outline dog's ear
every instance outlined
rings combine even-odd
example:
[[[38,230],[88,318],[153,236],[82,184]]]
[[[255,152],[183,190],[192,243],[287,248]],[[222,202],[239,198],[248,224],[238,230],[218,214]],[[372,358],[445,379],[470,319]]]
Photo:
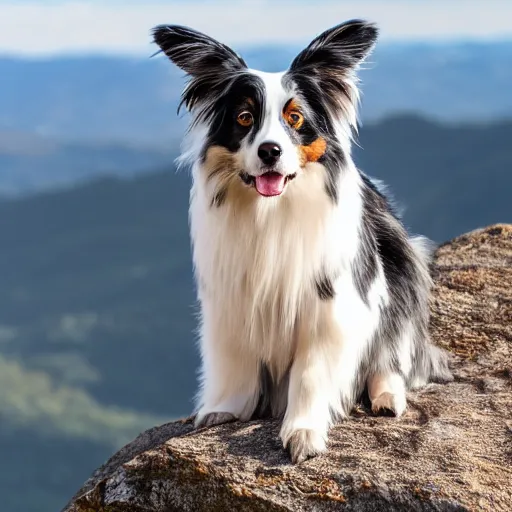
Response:
[[[193,77],[216,74],[234,72],[246,68],[246,64],[235,52],[225,45],[202,33],[186,27],[175,25],[161,25],[153,28],[153,37],[154,41],[172,62]]]
[[[378,29],[374,24],[359,20],[352,20],[341,24],[323,33],[312,41],[294,60],[290,67],[289,73],[295,82],[304,90],[308,90],[312,101],[318,101],[321,97],[333,112],[341,112],[351,128],[357,131],[357,108],[359,97],[356,72],[360,64],[369,54],[373,48],[378,36]]]
[[[313,40],[293,61],[290,68],[292,72],[304,72],[320,76],[324,73],[331,77],[333,73],[342,75],[355,70],[373,48],[378,36],[378,29],[374,24],[361,20],[349,20],[326,31]]]

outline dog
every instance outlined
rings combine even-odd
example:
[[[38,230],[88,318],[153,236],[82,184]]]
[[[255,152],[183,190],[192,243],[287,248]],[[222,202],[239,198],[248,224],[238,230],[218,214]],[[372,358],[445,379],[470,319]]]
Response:
[[[432,344],[428,335],[431,249],[426,238],[409,236],[382,187],[356,168],[351,156],[351,145],[357,132],[359,97],[357,71],[378,40],[378,26],[364,20],[350,20],[325,31],[299,53],[285,72],[269,73],[251,69],[235,51],[206,35],[181,25],[161,25],[153,29],[154,42],[189,78],[180,102],[192,115],[178,164],[191,166],[190,227],[200,318],[201,377],[195,419],[196,428],[269,416],[282,419],[280,438],[295,464],[326,450],[329,427],[336,421],[345,418],[365,392],[375,413],[385,412],[400,416],[406,408],[406,390],[422,387],[430,381],[445,382],[452,379],[446,353]]]

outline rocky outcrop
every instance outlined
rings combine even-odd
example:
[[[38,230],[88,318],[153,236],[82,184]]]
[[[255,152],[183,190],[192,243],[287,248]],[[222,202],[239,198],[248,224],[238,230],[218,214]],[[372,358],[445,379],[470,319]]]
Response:
[[[432,384],[418,392],[410,393],[407,412],[402,418],[376,417],[362,408],[356,409],[351,419],[331,429],[328,453],[295,466],[291,465],[278,440],[279,424],[272,421],[236,423],[194,432],[190,419],[168,424],[146,431],[115,455],[93,475],[65,510],[69,512],[272,511],[391,511],[512,510],[512,225],[496,225],[460,237],[438,248],[434,272],[436,284],[432,304],[432,331],[435,342],[452,352],[455,381],[447,385]]]

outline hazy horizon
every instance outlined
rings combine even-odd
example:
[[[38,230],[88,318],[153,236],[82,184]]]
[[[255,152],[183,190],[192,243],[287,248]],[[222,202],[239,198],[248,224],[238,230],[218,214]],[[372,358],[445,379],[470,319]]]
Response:
[[[0,0],[0,56],[37,56],[94,54],[145,56],[155,51],[151,41],[150,29],[159,24],[184,24],[205,32],[228,44],[242,47],[275,44],[306,44],[321,31],[350,18],[365,18],[378,24],[381,32],[381,43],[402,41],[443,42],[472,41],[512,41],[512,3],[505,0],[465,1],[462,12],[458,0],[358,0],[304,2],[256,0],[210,2],[175,0],[128,1],[66,0],[54,1]],[[272,17],[266,10],[272,8]]]

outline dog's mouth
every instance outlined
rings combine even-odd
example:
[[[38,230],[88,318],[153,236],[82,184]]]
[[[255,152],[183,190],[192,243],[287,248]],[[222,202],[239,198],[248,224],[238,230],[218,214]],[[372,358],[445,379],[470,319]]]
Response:
[[[240,177],[244,183],[250,186],[254,186],[258,193],[263,196],[266,197],[278,196],[282,194],[288,182],[292,180],[296,177],[296,173],[285,176],[277,172],[271,171],[255,177],[245,172],[240,173]]]

